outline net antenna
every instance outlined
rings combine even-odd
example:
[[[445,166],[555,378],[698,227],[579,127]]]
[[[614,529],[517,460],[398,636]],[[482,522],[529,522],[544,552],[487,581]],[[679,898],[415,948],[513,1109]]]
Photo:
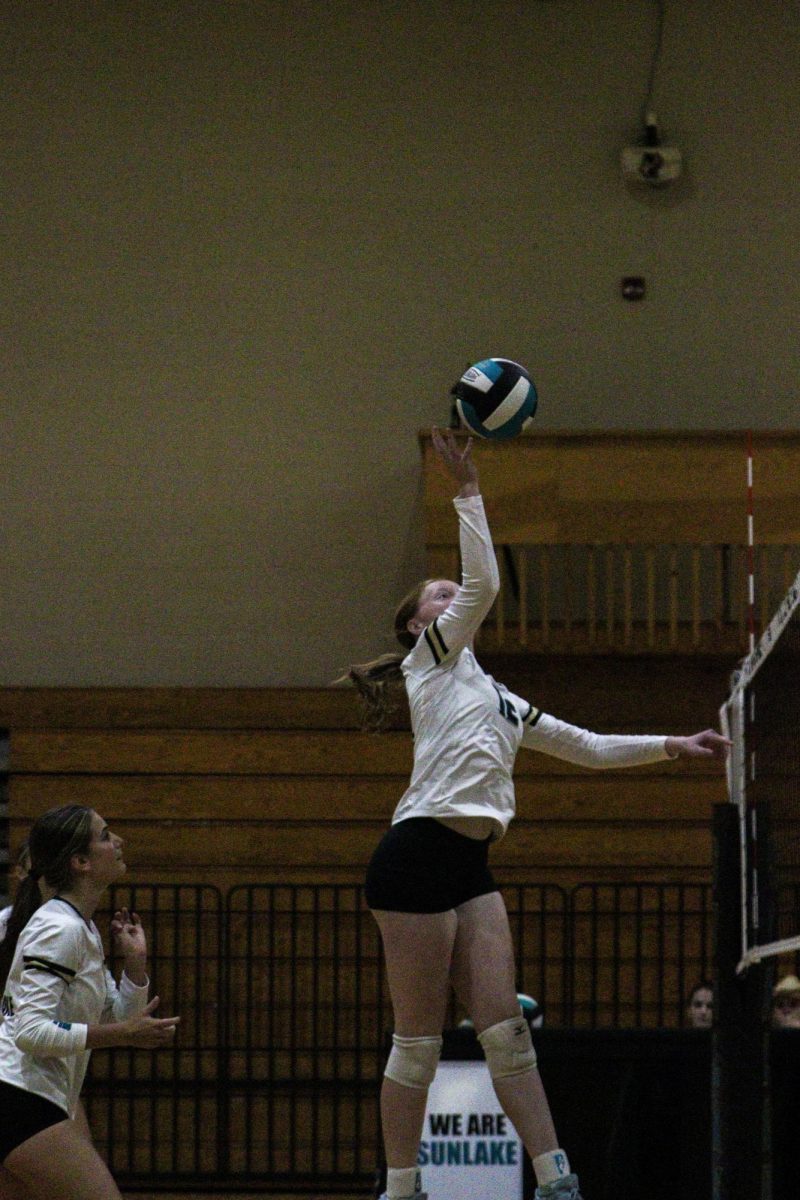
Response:
[[[753,494],[753,445],[752,430],[748,430],[747,435],[747,560],[748,582],[748,622],[749,652],[752,656],[755,646],[755,583],[754,560],[754,517]]]
[[[740,974],[763,959],[800,950],[800,917],[793,904],[781,905],[781,893],[787,894],[800,875],[800,847],[797,830],[800,801],[800,714],[797,683],[800,660],[800,571],[756,644],[755,639],[755,598],[753,564],[753,470],[752,433],[747,435],[749,653],[732,675],[730,695],[719,711],[721,727],[733,744],[727,767],[728,800],[738,808],[741,887],[741,957],[737,969]],[[770,914],[764,912],[766,893],[769,898]]]

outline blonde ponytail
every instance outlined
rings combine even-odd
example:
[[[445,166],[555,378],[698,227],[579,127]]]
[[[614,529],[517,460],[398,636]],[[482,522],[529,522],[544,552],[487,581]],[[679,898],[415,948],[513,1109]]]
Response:
[[[356,687],[362,702],[362,727],[373,732],[378,732],[383,729],[388,719],[398,708],[397,689],[404,682],[401,666],[406,654],[388,653],[366,663],[351,665],[346,674],[333,682],[338,683],[348,680]],[[395,636],[406,652],[414,648],[417,638],[408,629],[407,624],[416,614],[423,590],[430,581],[424,580],[408,593],[401,602],[395,614],[394,627]]]
[[[376,659],[366,663],[352,665],[344,677],[334,682],[342,682],[347,679],[355,686],[362,704],[362,727],[372,732],[380,732],[384,727],[388,719],[398,708],[397,692],[403,681],[401,664],[405,656],[401,654],[385,654]]]

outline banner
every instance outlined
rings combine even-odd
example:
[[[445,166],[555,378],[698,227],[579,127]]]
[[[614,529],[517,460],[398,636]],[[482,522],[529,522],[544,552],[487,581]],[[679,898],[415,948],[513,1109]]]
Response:
[[[419,1156],[423,1190],[431,1200],[521,1200],[523,1151],[521,1140],[510,1121],[501,1110],[485,1062],[479,1061],[441,1061],[429,1092]]]

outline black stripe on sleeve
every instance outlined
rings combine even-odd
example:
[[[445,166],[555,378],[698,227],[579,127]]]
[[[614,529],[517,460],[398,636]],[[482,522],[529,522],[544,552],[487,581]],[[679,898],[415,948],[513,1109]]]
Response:
[[[448,654],[449,650],[443,638],[438,626],[438,618],[424,630],[424,636],[436,664],[439,665]]]
[[[450,652],[441,634],[438,624],[438,617],[432,624],[431,629],[440,647],[441,651],[442,657],[446,656]]]
[[[441,663],[442,659],[440,654],[431,636],[430,627],[424,630],[424,637],[437,666]]]
[[[68,983],[77,976],[75,971],[62,965],[37,956],[23,956],[24,968],[31,970],[40,970],[55,975]]]
[[[529,712],[524,719],[525,723],[531,728],[535,727],[542,714],[540,710],[534,708],[532,704]]]

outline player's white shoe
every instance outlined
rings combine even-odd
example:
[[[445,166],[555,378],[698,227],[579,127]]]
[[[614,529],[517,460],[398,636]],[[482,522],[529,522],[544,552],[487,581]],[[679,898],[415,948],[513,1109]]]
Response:
[[[577,1175],[572,1174],[537,1188],[535,1192],[535,1200],[582,1200]]]

